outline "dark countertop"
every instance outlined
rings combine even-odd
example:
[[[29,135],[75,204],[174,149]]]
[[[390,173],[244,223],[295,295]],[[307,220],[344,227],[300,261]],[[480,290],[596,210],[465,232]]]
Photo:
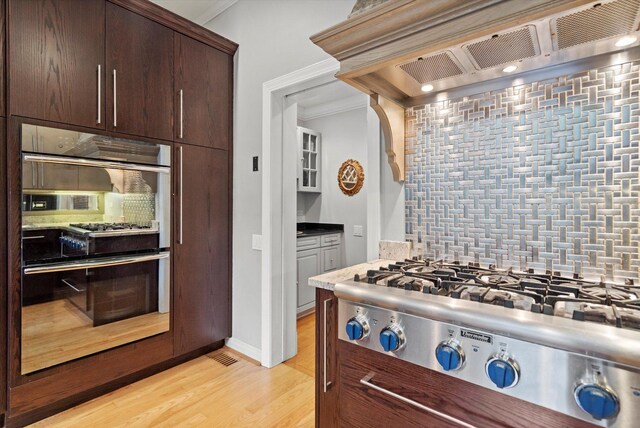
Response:
[[[297,223],[297,238],[315,236],[331,234],[340,233],[344,233],[344,225],[340,224],[318,223],[310,223],[306,222],[304,223]]]

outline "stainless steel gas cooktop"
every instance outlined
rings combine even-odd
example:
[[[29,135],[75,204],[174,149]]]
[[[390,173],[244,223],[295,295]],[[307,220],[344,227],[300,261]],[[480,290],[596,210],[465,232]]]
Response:
[[[631,427],[640,419],[640,288],[631,281],[622,284],[563,277],[553,273],[517,272],[469,264],[428,260],[406,260],[372,270],[349,281],[336,284],[335,293],[339,300],[339,338],[374,351],[383,353],[601,426],[612,427]]]

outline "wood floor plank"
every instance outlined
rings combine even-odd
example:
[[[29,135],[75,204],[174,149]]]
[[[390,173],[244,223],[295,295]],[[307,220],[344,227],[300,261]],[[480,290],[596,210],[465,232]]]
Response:
[[[226,348],[220,350],[235,358],[239,361],[227,367],[207,356],[198,358],[36,423],[32,427],[125,427],[129,428],[148,427],[313,427],[315,422],[314,411],[314,372],[308,368],[313,367],[315,358],[315,318],[313,314],[298,320],[298,355],[285,363],[270,369],[264,368]]]

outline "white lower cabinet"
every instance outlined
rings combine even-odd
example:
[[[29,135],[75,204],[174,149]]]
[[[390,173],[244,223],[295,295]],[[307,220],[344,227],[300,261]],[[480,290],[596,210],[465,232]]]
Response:
[[[314,307],[315,303],[315,288],[308,286],[309,278],[315,276],[338,269],[343,268],[342,255],[342,234],[333,234],[320,237],[306,237],[298,238],[297,247],[297,313],[302,313]]]

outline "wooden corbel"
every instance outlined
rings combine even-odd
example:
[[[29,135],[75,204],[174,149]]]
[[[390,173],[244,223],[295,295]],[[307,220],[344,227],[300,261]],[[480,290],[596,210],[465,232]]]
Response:
[[[370,94],[370,105],[379,117],[385,140],[385,149],[392,172],[394,181],[401,182],[405,181],[405,160],[404,156],[405,142],[405,111],[403,107],[378,94]]]

